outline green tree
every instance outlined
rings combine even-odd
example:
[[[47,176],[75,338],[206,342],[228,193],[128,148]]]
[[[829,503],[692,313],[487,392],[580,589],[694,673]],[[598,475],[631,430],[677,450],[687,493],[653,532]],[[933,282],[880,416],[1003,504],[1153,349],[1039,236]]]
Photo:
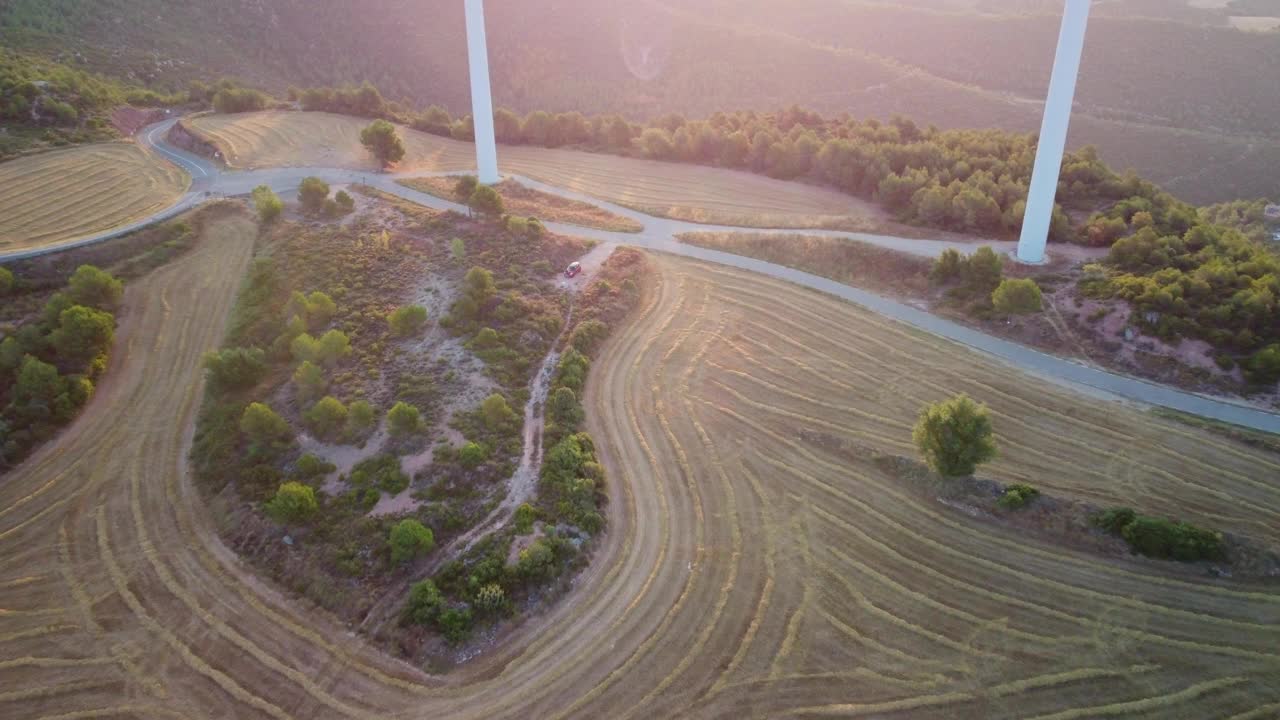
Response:
[[[1250,357],[1246,364],[1247,376],[1250,382],[1257,385],[1269,385],[1280,382],[1280,344],[1273,344],[1259,351]]]
[[[459,450],[459,461],[466,469],[473,469],[484,463],[488,458],[489,454],[487,450],[484,446],[474,442],[469,442]]]
[[[293,378],[299,397],[306,399],[314,398],[322,393],[327,387],[327,381],[321,368],[309,360],[304,360],[294,373]]]
[[[497,216],[503,214],[505,206],[502,197],[496,189],[490,186],[480,185],[467,200],[467,206],[477,213],[488,216]]]
[[[482,267],[472,267],[465,276],[466,293],[479,307],[485,305],[493,296],[496,292],[496,286],[492,273]]]
[[[424,307],[417,305],[409,305],[397,309],[387,317],[393,334],[398,337],[408,337],[421,331],[427,320],[427,311]]]
[[[319,362],[319,344],[317,339],[305,332],[291,339],[289,346],[291,355],[295,361],[310,362]]]
[[[30,355],[25,355],[19,369],[12,394],[12,407],[22,417],[33,421],[54,419],[57,413],[58,400],[67,393],[68,387],[67,380],[59,375],[57,368]]]
[[[403,159],[406,153],[404,145],[395,127],[385,120],[377,119],[361,131],[361,143],[367,149],[378,159],[382,166],[386,167]]]
[[[982,246],[969,257],[965,265],[965,279],[972,289],[982,292],[990,292],[997,288],[1002,278],[1003,270],[1003,261],[990,246]]]
[[[473,175],[461,175],[457,180],[454,186],[454,194],[456,198],[463,202],[468,201],[479,186],[478,178]]]
[[[444,596],[430,579],[418,582],[411,586],[406,611],[409,618],[414,622],[420,625],[430,625],[434,623],[446,605]]]
[[[337,312],[337,307],[334,301],[325,293],[318,291],[313,291],[306,299],[305,307],[308,325],[317,329],[328,325]]]
[[[948,400],[933,404],[925,408],[914,428],[913,439],[931,468],[944,477],[971,476],[978,465],[989,461],[995,457],[996,449],[991,422],[986,407],[978,404],[962,393]]]
[[[81,305],[75,305],[61,312],[58,327],[50,334],[50,342],[61,358],[78,363],[86,363],[106,353],[110,348],[114,332],[114,317],[109,313]]]
[[[308,177],[303,179],[299,187],[298,200],[306,211],[312,213],[318,213],[323,210],[325,202],[330,192],[330,186],[318,177]]]
[[[279,197],[271,188],[265,185],[259,185],[252,190],[252,199],[260,219],[264,223],[269,223],[275,220],[282,214],[284,207],[283,201]]]
[[[389,430],[392,436],[401,437],[416,433],[422,428],[422,419],[419,409],[407,403],[400,401],[395,404],[388,413],[387,417]]]
[[[559,387],[550,397],[547,404],[547,410],[553,422],[564,427],[570,431],[574,430],[584,421],[584,411],[573,390],[567,387]]]
[[[248,405],[241,416],[240,425],[241,430],[254,444],[266,444],[286,439],[292,436],[292,432],[287,422],[264,403],[255,402]]]
[[[280,486],[273,498],[264,504],[264,509],[271,517],[279,522],[288,523],[303,522],[318,511],[318,503],[313,488],[298,482],[286,482]]]
[[[1042,291],[1033,279],[1004,279],[992,294],[992,302],[997,312],[1008,314],[1024,314],[1038,312],[1042,309]]]
[[[69,280],[66,295],[74,304],[84,305],[102,310],[112,310],[119,305],[123,292],[123,284],[109,273],[91,265],[80,265]]]
[[[338,400],[331,396],[326,396],[319,401],[305,413],[304,418],[310,428],[318,438],[327,439],[334,437],[342,431],[347,423],[348,409]]]
[[[317,357],[322,364],[331,366],[348,356],[352,352],[348,336],[342,331],[334,329],[327,332],[320,338],[317,344]]]
[[[958,279],[965,270],[966,260],[956,249],[946,248],[935,262],[931,270],[931,278],[940,283],[945,283]]]
[[[608,334],[608,327],[601,321],[593,319],[580,323],[574,330],[570,338],[570,343],[573,348],[584,354],[589,355]]]
[[[4,296],[10,293],[14,286],[14,276],[12,272],[6,268],[0,266],[0,297]]]
[[[338,191],[334,196],[334,200],[341,214],[349,214],[353,212],[355,208],[355,200],[350,194],[345,191]]]
[[[462,262],[466,256],[466,248],[465,243],[462,238],[453,238],[451,242],[451,256],[455,262]]]
[[[672,158],[674,151],[674,146],[670,135],[664,130],[660,128],[646,128],[636,142],[645,157],[662,160]]]
[[[494,393],[481,402],[481,414],[487,427],[492,431],[497,431],[503,429],[516,419],[516,415],[502,395]]]
[[[207,352],[203,357],[203,365],[206,370],[210,384],[220,390],[251,388],[263,379],[267,369],[265,354],[260,348],[227,348],[222,350]]]
[[[348,406],[347,427],[347,434],[354,440],[362,440],[373,430],[376,419],[374,410],[371,404],[364,400],[355,400]]]
[[[389,536],[389,545],[391,549],[391,560],[394,565],[400,565],[427,554],[434,548],[435,543],[432,531],[414,519],[404,519],[392,527]]]

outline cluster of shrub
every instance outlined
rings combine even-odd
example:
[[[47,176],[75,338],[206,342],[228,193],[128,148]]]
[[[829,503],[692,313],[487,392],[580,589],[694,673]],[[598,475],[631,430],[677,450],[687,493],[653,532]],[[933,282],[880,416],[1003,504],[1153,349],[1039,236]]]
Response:
[[[0,135],[0,161],[24,149],[34,139],[55,145],[106,140],[114,135],[107,115],[116,106],[138,99],[139,89],[128,87],[114,80],[0,47],[0,122],[11,131]]]
[[[71,276],[64,291],[54,294],[47,302],[38,320],[26,323],[0,341],[0,469],[15,464],[33,448],[71,420],[92,395],[95,381],[106,369],[115,327],[114,313],[122,299],[123,283],[108,273],[92,265],[82,265]],[[0,266],[0,298],[21,290],[22,280]]]
[[[513,534],[527,537],[539,522],[544,523],[542,534],[518,553],[515,564],[506,563],[510,534],[493,535],[478,547],[472,557],[451,561],[434,578],[420,581],[411,588],[402,619],[433,628],[453,643],[466,639],[477,622],[512,614],[515,597],[563,576],[581,556],[580,545],[582,533],[588,537],[604,530],[605,472],[596,455],[594,440],[581,429],[586,416],[579,400],[593,354],[610,331],[610,325],[621,321],[635,306],[639,298],[638,280],[645,267],[643,256],[631,249],[618,250],[602,268],[601,277],[582,296],[578,313],[582,320],[575,326],[557,365],[547,404],[543,441],[547,449],[540,472],[539,492],[536,504],[523,504],[514,512]]]
[[[615,114],[589,117],[577,112],[555,114],[537,110],[522,116],[501,107],[495,113],[495,133],[500,143],[553,147],[572,147],[662,160],[708,164],[760,173],[782,179],[808,178],[878,202],[907,220],[935,228],[1000,235],[1016,233],[1022,226],[1036,137],[997,130],[943,130],[919,127],[908,118],[896,117],[889,122],[825,117],[795,106],[775,113],[719,112],[704,120],[689,120],[678,114],[666,115],[641,126]],[[1179,218],[1194,217],[1196,211],[1131,173],[1120,175],[1109,169],[1090,146],[1065,157],[1050,234],[1051,241],[1103,243],[1118,237],[1113,226],[1094,216],[1084,227],[1074,227],[1066,209],[1089,211],[1125,200],[1149,204],[1157,214]],[[319,88],[291,93],[307,108],[403,122],[420,131],[468,141],[474,137],[471,117],[456,119],[436,105],[420,113],[386,100],[368,83],[359,88]]]
[[[1247,237],[1238,230],[1195,219],[1187,226],[1168,227],[1154,221],[1147,210],[1135,210],[1128,222],[1138,231],[1115,242],[1102,268],[1097,268],[1081,285],[1088,294],[1123,299],[1133,307],[1136,322],[1150,333],[1171,342],[1187,336],[1208,341],[1219,352],[1218,365],[1228,370],[1239,363],[1247,379],[1256,386],[1274,385],[1280,378],[1280,257],[1262,243]]]
[[[940,285],[949,286],[948,295],[955,300],[966,303],[970,312],[979,316],[989,315],[992,311],[1003,315],[1026,314],[1041,311],[1043,301],[1042,291],[1033,279],[1003,278],[1004,262],[990,247],[984,246],[967,257],[952,249],[945,250],[935,262],[930,274],[931,280]]]
[[[978,465],[994,460],[997,450],[988,409],[962,394],[947,400],[932,404],[923,409],[913,431],[913,439],[929,466],[943,478],[971,477]],[[1113,508],[1097,514],[1092,519],[1094,525],[1124,539],[1134,552],[1151,557],[1189,562],[1204,560],[1225,560],[1227,553],[1223,534],[1185,523],[1139,514],[1131,508]],[[1014,484],[1007,487],[997,500],[997,506],[1010,511],[1021,509],[1041,495],[1037,488],[1024,484]]]
[[[1142,515],[1129,508],[1112,508],[1097,515],[1093,520],[1097,527],[1123,538],[1134,552],[1150,557],[1188,562],[1226,559],[1226,547],[1221,533],[1200,528],[1190,524],[1157,517]]]

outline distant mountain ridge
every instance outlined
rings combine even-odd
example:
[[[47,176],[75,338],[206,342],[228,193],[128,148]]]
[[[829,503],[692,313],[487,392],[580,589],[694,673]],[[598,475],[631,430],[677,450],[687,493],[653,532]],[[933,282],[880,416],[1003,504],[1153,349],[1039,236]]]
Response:
[[[644,118],[674,111],[694,117],[734,109],[770,110],[795,103],[824,112],[886,118],[895,112],[944,127],[993,127],[1035,132],[1057,30],[1054,16],[961,12],[844,0],[683,0],[666,4],[645,0],[487,0],[495,101],[516,110],[615,112]],[[469,108],[461,1],[449,0],[0,0],[0,41],[165,90],[180,89],[188,80],[233,75],[281,94],[286,87],[372,81],[389,97],[420,106],[437,102],[460,114]],[[1117,17],[1099,11],[1091,25],[1072,144],[1097,144],[1108,163],[1135,168],[1192,202],[1280,194],[1280,96],[1273,89],[1280,72],[1280,34],[1251,34],[1200,24]],[[986,11],[1012,0],[983,0],[970,3]]]

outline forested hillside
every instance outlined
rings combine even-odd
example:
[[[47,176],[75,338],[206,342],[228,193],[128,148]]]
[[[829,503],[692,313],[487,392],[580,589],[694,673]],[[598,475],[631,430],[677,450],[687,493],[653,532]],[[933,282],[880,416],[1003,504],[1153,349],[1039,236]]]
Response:
[[[611,2],[592,0],[487,0],[495,100],[522,113],[535,110],[621,113],[637,121],[671,112],[704,117],[718,111],[778,109],[795,103],[824,113],[888,119],[897,112],[942,127],[1036,130],[1058,22],[1038,0],[985,0],[970,2],[869,3],[852,0],[707,0]],[[366,0],[205,0],[0,0],[0,42],[160,89],[182,90],[190,80],[234,75],[282,96],[287,87],[373,82],[389,97],[415,107],[438,103],[461,115],[469,104],[461,3],[451,0]],[[1166,13],[1187,23],[1118,14],[1148,15],[1141,0],[1100,5],[1092,21],[1071,146],[1096,145],[1110,166],[1133,168],[1191,202],[1206,202],[1280,194],[1273,168],[1280,164],[1280,95],[1267,91],[1280,74],[1280,34],[1250,34],[1208,24],[1215,14]]]

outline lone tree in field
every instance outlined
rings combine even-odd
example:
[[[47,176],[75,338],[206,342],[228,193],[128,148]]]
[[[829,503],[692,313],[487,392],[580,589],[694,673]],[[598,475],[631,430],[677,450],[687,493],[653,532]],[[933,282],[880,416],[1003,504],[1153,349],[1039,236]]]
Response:
[[[331,187],[321,179],[314,177],[308,177],[303,179],[299,187],[298,200],[307,212],[318,213],[323,209]]]
[[[382,166],[386,167],[399,161],[405,156],[406,152],[402,141],[393,125],[385,120],[380,119],[375,121],[361,131],[361,143],[378,159]]]
[[[948,400],[933,404],[925,408],[914,428],[913,438],[929,466],[944,477],[962,477],[972,475],[978,465],[989,461],[995,457],[996,451],[992,427],[986,407],[961,394]]]
[[[263,223],[270,223],[279,217],[283,211],[283,202],[271,188],[265,185],[259,185],[252,190],[252,197],[255,207],[260,219]]]

